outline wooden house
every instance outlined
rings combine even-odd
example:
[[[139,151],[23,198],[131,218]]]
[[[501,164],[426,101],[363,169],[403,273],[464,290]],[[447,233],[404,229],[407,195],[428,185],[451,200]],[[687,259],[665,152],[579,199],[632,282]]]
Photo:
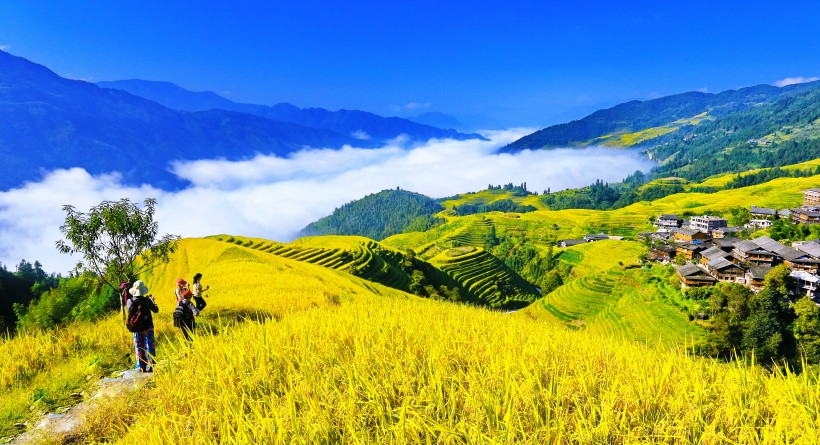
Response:
[[[681,266],[675,266],[676,272],[684,287],[698,287],[711,285],[715,284],[717,280],[705,271],[696,265],[688,264]]]
[[[705,233],[695,229],[689,228],[681,228],[676,230],[674,235],[674,239],[676,243],[690,243],[694,241],[703,241],[709,239],[709,235]]]

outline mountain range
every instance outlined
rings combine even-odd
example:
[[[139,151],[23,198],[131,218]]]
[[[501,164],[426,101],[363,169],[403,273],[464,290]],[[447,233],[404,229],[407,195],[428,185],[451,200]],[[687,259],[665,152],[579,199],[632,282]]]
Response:
[[[439,129],[396,118],[385,118],[361,111],[343,110],[332,112],[321,109],[301,110],[285,103],[272,107],[235,105],[211,93],[180,94],[186,97],[202,97],[205,110],[176,109],[120,89],[104,88],[88,82],[63,78],[45,67],[0,50],[0,164],[5,168],[0,180],[0,190],[18,186],[23,182],[39,179],[43,172],[59,168],[81,167],[93,174],[119,171],[127,184],[145,183],[168,189],[177,189],[186,185],[169,171],[171,161],[222,158],[232,160],[245,159],[259,153],[283,156],[306,147],[339,148],[346,145],[368,148],[380,147],[385,140],[405,134],[412,139],[447,138],[466,139],[480,136]],[[230,109],[212,107],[220,104]],[[173,101],[171,105],[186,108]]]

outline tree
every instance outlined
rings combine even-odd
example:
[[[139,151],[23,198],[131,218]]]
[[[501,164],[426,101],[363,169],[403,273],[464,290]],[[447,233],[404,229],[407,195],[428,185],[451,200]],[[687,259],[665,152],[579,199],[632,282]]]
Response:
[[[798,343],[799,350],[805,357],[808,363],[820,363],[820,310],[809,297],[802,297],[794,306],[794,310],[797,317],[793,324],[794,334]]]
[[[170,255],[176,251],[180,236],[167,234],[158,239],[158,223],[154,221],[156,199],[146,199],[142,209],[126,198],[119,201],[104,201],[97,206],[91,208],[88,213],[78,212],[71,204],[62,207],[67,214],[65,224],[59,228],[67,240],[57,240],[56,245],[60,252],[69,254],[80,253],[84,259],[77,266],[95,273],[100,281],[115,290],[121,282],[132,282],[142,274],[170,261]],[[124,315],[121,298],[120,305]]]

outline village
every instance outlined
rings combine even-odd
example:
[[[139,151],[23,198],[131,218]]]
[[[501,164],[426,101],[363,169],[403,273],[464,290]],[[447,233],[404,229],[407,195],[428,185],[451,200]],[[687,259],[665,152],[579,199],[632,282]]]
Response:
[[[782,210],[751,206],[749,222],[743,227],[730,227],[726,218],[709,215],[692,216],[687,220],[676,214],[662,214],[653,221],[656,232],[640,232],[636,237],[651,247],[646,260],[674,265],[682,287],[710,286],[720,282],[728,282],[746,285],[756,292],[762,290],[766,276],[776,265],[785,264],[791,271],[790,275],[795,279],[795,288],[791,290],[798,295],[806,295],[820,305],[820,294],[817,290],[820,285],[820,240],[794,242],[790,247],[767,236],[760,236],[750,240],[742,239],[737,236],[744,230],[753,232],[771,227],[777,219],[787,220],[795,224],[820,224],[820,188],[803,190],[804,200],[802,207]],[[580,239],[560,240],[557,244],[560,248],[607,239],[623,239],[623,237],[600,233],[587,235]]]
[[[744,229],[758,230],[771,227],[776,219],[789,220],[793,223],[812,224],[820,223],[820,188],[804,190],[804,202],[800,208],[780,210],[751,206],[749,223],[744,227],[730,227],[726,218],[708,215],[693,216],[686,220],[674,214],[662,214],[652,223],[658,228],[656,232],[642,232],[637,237],[652,246],[648,259],[673,264],[683,287],[709,286],[719,282],[741,283],[758,292],[763,288],[765,276],[777,265],[784,264],[791,270],[790,274],[795,280],[795,294],[808,296],[820,305],[820,295],[817,291],[820,280],[818,273],[820,266],[820,240],[794,242],[788,246],[767,236],[761,236],[748,240],[737,238],[737,234]]]

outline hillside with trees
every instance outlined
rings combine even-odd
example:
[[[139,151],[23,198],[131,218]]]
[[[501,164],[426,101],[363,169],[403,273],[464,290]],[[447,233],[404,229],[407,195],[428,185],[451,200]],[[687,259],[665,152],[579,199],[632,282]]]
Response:
[[[382,191],[348,203],[334,210],[332,214],[308,225],[300,231],[299,236],[332,235],[358,235],[378,240],[407,231],[425,231],[442,222],[433,216],[444,208],[433,199],[420,194],[396,188]]]

